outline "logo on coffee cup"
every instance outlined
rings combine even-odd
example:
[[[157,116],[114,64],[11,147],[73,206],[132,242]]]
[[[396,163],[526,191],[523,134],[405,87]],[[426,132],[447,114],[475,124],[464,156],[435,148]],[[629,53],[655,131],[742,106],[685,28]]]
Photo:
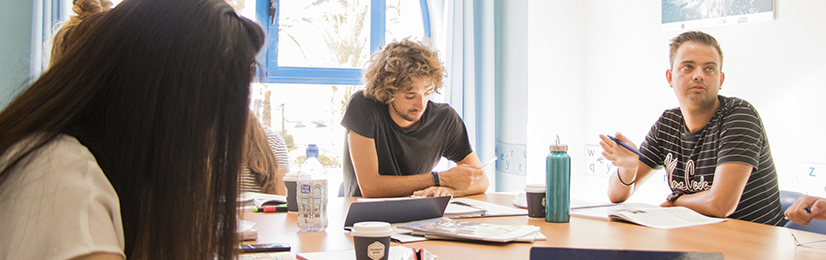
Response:
[[[307,184],[302,184],[300,187],[300,193],[302,193],[306,194],[310,193],[311,189],[311,185]]]
[[[382,258],[385,254],[385,245],[379,241],[375,241],[367,247],[367,255],[370,259],[377,260]]]

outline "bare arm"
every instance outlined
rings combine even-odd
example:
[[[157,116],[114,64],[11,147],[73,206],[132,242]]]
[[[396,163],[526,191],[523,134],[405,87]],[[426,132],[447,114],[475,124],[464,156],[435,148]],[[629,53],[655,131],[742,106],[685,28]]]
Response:
[[[456,197],[472,195],[486,192],[489,185],[489,181],[484,171],[480,169],[481,163],[474,151],[472,152],[461,161],[456,162],[457,166],[439,174],[440,180],[442,187],[432,187],[414,192],[415,196],[452,196]],[[470,175],[470,183],[464,184],[468,179]],[[468,186],[464,189],[458,188],[463,186]]]
[[[275,194],[278,195],[286,195],[286,189],[284,181],[283,183],[283,178],[286,174],[289,171],[286,169],[278,168],[277,173],[275,177],[275,183],[276,181],[275,188]]]
[[[636,168],[632,169],[618,168],[619,173],[609,176],[608,194],[609,200],[613,203],[620,203],[625,201],[644,183],[653,175],[653,170],[640,162]],[[630,185],[628,186],[621,184],[618,175],[621,177],[623,182]]]
[[[393,197],[410,196],[415,191],[436,185],[431,174],[422,174],[403,176],[388,176],[380,175],[378,171],[378,157],[376,152],[374,139],[367,138],[350,131],[348,134],[348,141],[351,158],[355,172],[363,197]]]
[[[606,136],[600,135],[601,140],[600,144],[603,149],[602,155],[614,165],[618,168],[617,173],[609,177],[608,194],[609,200],[613,203],[618,203],[626,201],[637,189],[641,185],[652,176],[653,170],[639,161],[639,157],[634,153],[617,144]],[[616,138],[632,147],[636,147],[632,142],[621,134],[617,133]],[[621,178],[625,185],[621,183],[619,178]]]
[[[714,182],[711,189],[697,193],[684,195],[678,198],[674,203],[675,206],[684,206],[705,215],[722,218],[726,217],[734,212],[738,204],[743,191],[746,185],[753,168],[752,166],[740,163],[727,163],[717,167],[715,171]],[[669,206],[667,201],[660,206]]]

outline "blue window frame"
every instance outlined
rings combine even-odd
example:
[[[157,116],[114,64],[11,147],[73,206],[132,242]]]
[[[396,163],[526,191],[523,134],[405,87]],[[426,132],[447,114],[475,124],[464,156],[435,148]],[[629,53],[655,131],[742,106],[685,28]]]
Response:
[[[322,84],[357,85],[361,84],[362,69],[358,68],[299,67],[279,66],[278,61],[279,22],[280,8],[276,10],[274,23],[269,14],[270,2],[275,2],[278,7],[281,0],[256,0],[256,13],[258,20],[264,24],[268,39],[265,49],[259,55],[260,68],[258,72],[258,80],[262,83]],[[386,0],[370,0],[370,23],[369,50],[374,51],[385,44]],[[426,0],[419,0],[421,7],[424,33],[424,37],[431,38],[429,14]]]

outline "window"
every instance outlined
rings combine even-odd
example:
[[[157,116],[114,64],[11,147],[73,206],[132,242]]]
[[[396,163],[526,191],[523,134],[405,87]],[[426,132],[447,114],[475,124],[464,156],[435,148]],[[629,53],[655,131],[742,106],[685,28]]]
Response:
[[[344,129],[340,124],[346,103],[352,93],[361,87],[362,69],[373,51],[384,45],[385,39],[391,40],[409,37],[420,40],[430,37],[426,0],[350,0],[346,1],[326,0],[309,1],[303,0],[274,0],[278,6],[274,23],[269,15],[269,0],[227,0],[236,7],[244,6],[239,12],[248,17],[253,9],[255,21],[264,26],[269,38],[259,57],[261,67],[258,82],[252,85],[251,107],[264,125],[281,134],[287,143],[290,152],[291,170],[296,173],[305,157],[305,149],[308,144],[317,144],[319,148],[319,158],[330,174],[331,196],[336,196],[341,176],[341,160],[343,155]]]
[[[373,51],[384,45],[386,39],[390,40],[411,37],[419,39],[430,37],[429,22],[426,0],[415,1],[409,0],[355,0],[341,1],[325,0],[311,1],[289,0],[255,0],[263,8],[257,8],[257,17],[265,24],[269,39],[267,48],[259,57],[265,67],[260,75],[263,83],[339,84],[360,85],[361,69]],[[277,8],[274,19],[269,14],[269,1],[275,1]]]

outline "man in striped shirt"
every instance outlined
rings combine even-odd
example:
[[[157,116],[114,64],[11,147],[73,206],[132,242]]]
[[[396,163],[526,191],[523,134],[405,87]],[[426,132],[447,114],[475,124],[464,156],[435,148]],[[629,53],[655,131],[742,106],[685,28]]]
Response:
[[[665,168],[672,192],[660,206],[684,206],[705,215],[716,217],[725,217],[778,226],[786,224],[780,206],[778,182],[768,140],[761,120],[755,108],[745,100],[718,95],[726,75],[721,71],[723,58],[722,52],[715,38],[702,32],[690,31],[673,38],[670,45],[670,60],[671,68],[666,71],[666,79],[678,98],[679,107],[665,111],[653,126],[640,147],[641,157],[615,143],[605,136],[601,136],[604,156],[618,166],[618,172],[609,179],[608,195],[612,202],[623,202],[631,196],[638,186],[651,176],[655,169]],[[618,133],[617,138],[634,148],[633,142]]]

